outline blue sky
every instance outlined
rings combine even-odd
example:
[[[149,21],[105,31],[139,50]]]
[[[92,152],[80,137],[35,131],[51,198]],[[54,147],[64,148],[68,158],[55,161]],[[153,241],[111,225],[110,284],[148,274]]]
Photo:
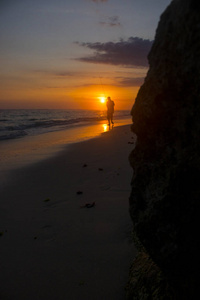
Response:
[[[119,94],[119,108],[129,108],[148,69],[146,57],[155,35],[155,31],[161,14],[171,1],[167,0],[107,0],[101,1],[81,0],[3,0],[0,3],[0,58],[1,62],[0,79],[1,83],[0,90],[0,108],[86,108],[86,101],[89,108],[97,108],[95,101],[100,92],[98,88],[100,78],[108,92],[115,97]],[[120,102],[124,96],[124,103]]]

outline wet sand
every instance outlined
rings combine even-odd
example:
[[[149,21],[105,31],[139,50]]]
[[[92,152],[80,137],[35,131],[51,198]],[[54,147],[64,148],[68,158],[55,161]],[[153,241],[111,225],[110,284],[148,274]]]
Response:
[[[129,125],[117,127],[97,137],[87,141],[72,144],[56,155],[28,166],[17,169],[3,187],[0,192],[0,248],[1,266],[0,279],[1,283],[0,292],[0,299],[40,300],[80,300],[103,300],[111,299],[116,300],[125,298],[125,288],[128,278],[129,267],[136,251],[131,239],[132,224],[128,212],[128,200],[130,193],[130,183],[133,172],[128,161],[128,157],[134,146],[134,137]],[[84,206],[95,202],[95,205],[89,208]]]

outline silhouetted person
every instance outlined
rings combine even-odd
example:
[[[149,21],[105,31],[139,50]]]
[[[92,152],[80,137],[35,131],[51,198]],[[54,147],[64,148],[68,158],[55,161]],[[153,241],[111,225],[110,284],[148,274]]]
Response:
[[[114,107],[115,105],[114,100],[113,102],[109,96],[107,99],[107,104],[106,102],[107,108],[107,113],[108,125],[110,125],[110,123],[114,124],[113,119]]]

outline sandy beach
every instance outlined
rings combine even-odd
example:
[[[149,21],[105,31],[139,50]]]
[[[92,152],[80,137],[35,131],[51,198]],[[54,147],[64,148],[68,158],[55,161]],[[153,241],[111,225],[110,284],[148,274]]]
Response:
[[[116,300],[125,299],[125,288],[128,278],[130,264],[136,254],[136,250],[131,240],[132,223],[128,211],[128,200],[130,195],[132,171],[127,158],[134,146],[135,137],[130,129],[130,124],[114,128],[98,137],[82,142],[71,144],[54,156],[33,164],[17,169],[1,189],[0,194],[0,255],[1,259],[0,292],[0,299],[5,300],[11,299],[30,300]],[[92,204],[95,202],[94,206],[87,208],[85,204]]]

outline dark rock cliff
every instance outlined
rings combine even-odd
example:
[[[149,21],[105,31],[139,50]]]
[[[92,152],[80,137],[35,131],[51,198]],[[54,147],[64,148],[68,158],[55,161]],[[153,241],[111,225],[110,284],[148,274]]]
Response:
[[[132,110],[132,117],[133,121],[132,130],[137,136],[137,146],[130,156],[130,162],[134,171],[132,183],[132,192],[130,196],[130,213],[134,227],[134,234],[141,245],[143,252],[151,261],[151,269],[153,264],[154,274],[161,274],[165,280],[164,286],[173,291],[168,298],[158,297],[154,289],[148,289],[138,298],[137,292],[148,283],[148,279],[142,280],[140,275],[140,285],[135,278],[135,267],[139,265],[143,274],[145,268],[141,266],[146,259],[138,259],[137,263],[133,264],[129,289],[129,299],[193,299],[197,283],[199,248],[198,242],[199,238],[200,166],[200,2],[193,0],[174,0],[162,15],[157,29],[154,43],[148,57],[150,68],[144,83],[139,92]]]

